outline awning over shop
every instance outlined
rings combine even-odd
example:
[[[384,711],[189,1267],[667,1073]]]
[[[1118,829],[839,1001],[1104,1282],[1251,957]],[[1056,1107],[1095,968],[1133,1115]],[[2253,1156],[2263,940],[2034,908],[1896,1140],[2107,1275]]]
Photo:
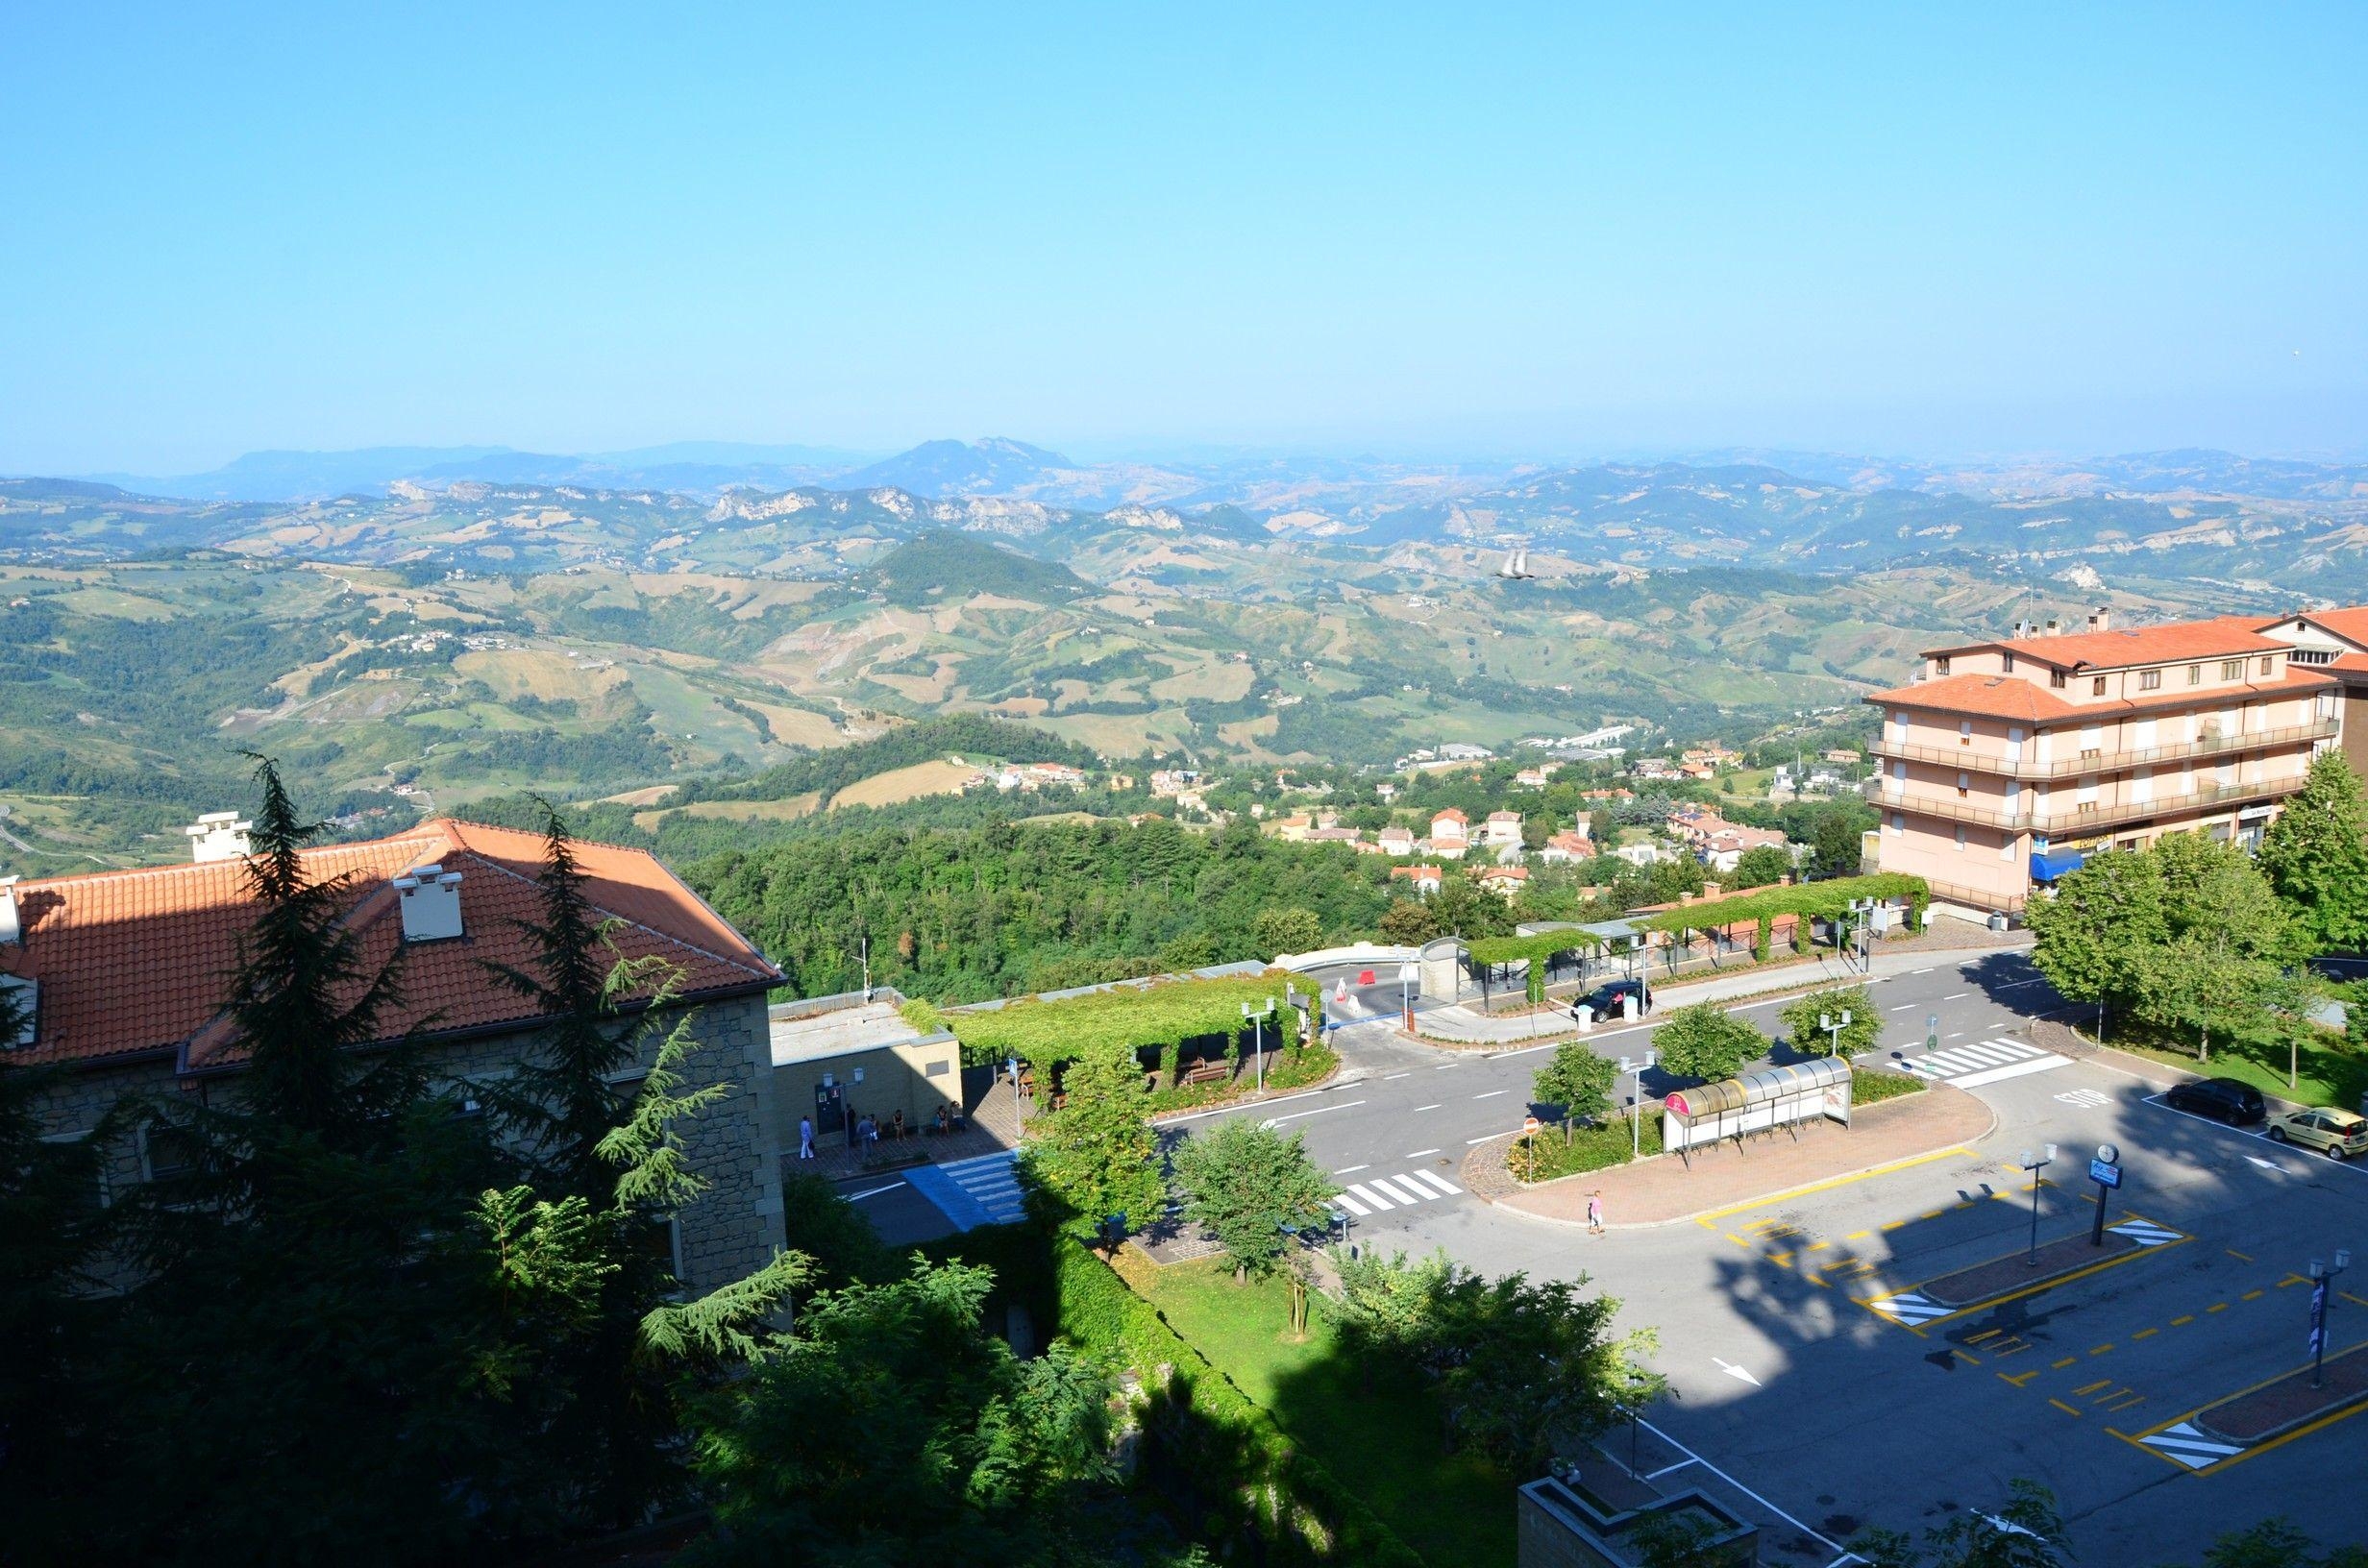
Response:
[[[2030,858],[2030,873],[2033,880],[2040,882],[2053,882],[2080,868],[2084,863],[2084,855],[2081,850],[2067,848],[2033,853]]]

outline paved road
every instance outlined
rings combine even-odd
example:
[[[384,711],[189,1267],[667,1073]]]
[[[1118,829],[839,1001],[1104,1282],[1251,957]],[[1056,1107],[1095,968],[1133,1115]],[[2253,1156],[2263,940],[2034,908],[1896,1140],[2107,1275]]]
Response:
[[[1977,1145],[1909,1167],[1691,1223],[1593,1238],[1460,1197],[1406,1204],[1360,1222],[1367,1243],[1420,1251],[1436,1244],[1488,1273],[1587,1274],[1623,1302],[1622,1324],[1657,1327],[1676,1397],[1648,1417],[1640,1464],[1701,1483],[1771,1526],[1768,1562],[1845,1562],[1848,1534],[1867,1521],[1918,1531],[1961,1507],[1996,1507],[2012,1477],[2039,1479],[2059,1494],[2082,1562],[2193,1562],[2215,1534],[2276,1513],[2366,1536],[2356,1485],[2368,1465],[2368,1413],[2249,1451],[2199,1436],[2188,1419],[2208,1403],[2306,1363],[2306,1261],[2346,1245],[2368,1257],[2368,1168],[2304,1154],[2163,1108],[2151,1084],[2097,1057],[1988,1078],[1973,1088],[2000,1113],[2000,1129]],[[1300,1121],[1322,1159],[1372,1167],[1462,1131],[1502,1130],[1505,1099],[1477,1099],[1527,1065],[1505,1057],[1439,1069],[1399,1062],[1335,1092],[1343,1107]],[[2034,1193],[2016,1164],[2022,1148],[2056,1142],[2060,1157],[2037,1193],[2039,1240],[2088,1233],[2085,1157],[2102,1140],[2120,1145],[2127,1179],[2108,1216],[2144,1243],[2089,1276],[1954,1313],[1918,1290],[1927,1281],[2027,1247]],[[1943,1055],[2010,1036],[2008,1007],[2044,1004],[2022,966],[1989,959],[1876,987],[1901,1019],[1886,1044],[1919,1057],[1925,1013],[1942,1011]],[[2336,1303],[2331,1349],[2368,1341],[2368,1269]],[[1974,1057],[1967,1075],[2033,1059]]]
[[[1392,1202],[1397,1177],[1425,1170],[1449,1177],[1470,1145],[1521,1126],[1534,1075],[1551,1046],[1527,1046],[1492,1053],[1452,1052],[1407,1041],[1386,1021],[1346,1027],[1338,1033],[1346,1069],[1332,1086],[1296,1098],[1211,1113],[1185,1125],[1241,1115],[1303,1132],[1311,1156],[1348,1186],[1348,1208],[1365,1210],[1358,1222],[1380,1232],[1409,1226],[1422,1210],[1477,1200],[1418,1185],[1405,1202]],[[2021,951],[2007,950],[1971,955],[1935,954],[1930,964],[1874,982],[1871,989],[1886,1022],[1879,1045],[1887,1061],[1922,1059],[1929,1018],[1937,1016],[1941,1053],[1974,1050],[2007,1065],[2004,1048],[1985,1043],[2061,1004]],[[1588,1043],[1605,1058],[1641,1055],[1659,1022],[1596,1031]],[[1739,1005],[1735,1011],[1773,1035],[1785,999]],[[1646,1074],[1648,1095],[1669,1086],[1667,1079]]]

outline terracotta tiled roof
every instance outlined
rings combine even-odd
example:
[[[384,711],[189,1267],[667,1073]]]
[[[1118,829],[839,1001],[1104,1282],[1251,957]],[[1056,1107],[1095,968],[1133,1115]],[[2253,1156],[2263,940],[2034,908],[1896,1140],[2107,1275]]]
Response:
[[[2368,606],[2349,607],[2300,612],[2302,618],[2364,648],[2368,648]],[[2274,621],[2256,625],[2274,625],[2291,618],[2280,617]]]
[[[0,947],[0,969],[39,982],[37,1035],[33,1047],[10,1053],[10,1063],[93,1062],[171,1049],[188,1070],[235,1066],[238,1044],[220,1016],[239,944],[255,911],[240,860],[32,880],[17,885],[22,945]],[[517,922],[538,918],[542,839],[534,834],[438,819],[391,838],[307,850],[305,863],[317,878],[345,878],[364,972],[373,973],[403,947],[400,1004],[384,1019],[387,1035],[467,1031],[534,1021],[526,1000],[486,974],[484,960],[531,968],[532,949]],[[759,989],[779,983],[780,973],[700,898],[645,851],[583,842],[576,845],[589,899],[604,917],[622,921],[612,940],[626,957],[657,956],[678,967],[686,997]],[[405,944],[391,877],[431,863],[460,873],[461,939]]]
[[[2263,636],[2258,628],[2267,624],[2260,616],[2227,616],[2098,632],[2082,632],[2047,637],[2006,639],[1964,646],[2011,649],[2017,656],[2050,667],[2105,669],[2282,650],[2287,646]]]
[[[2291,666],[2279,679],[2174,689],[2147,698],[2069,701],[2038,683],[2013,675],[1966,674],[1916,682],[1865,698],[1872,704],[2039,723],[2104,722],[2135,713],[2214,706],[2255,698],[2296,697],[2331,683],[2331,677],[2317,670]]]
[[[1469,818],[1459,808],[1448,808],[1436,814],[1433,820],[1434,823],[1444,821],[1451,821],[1457,822],[1468,822]]]

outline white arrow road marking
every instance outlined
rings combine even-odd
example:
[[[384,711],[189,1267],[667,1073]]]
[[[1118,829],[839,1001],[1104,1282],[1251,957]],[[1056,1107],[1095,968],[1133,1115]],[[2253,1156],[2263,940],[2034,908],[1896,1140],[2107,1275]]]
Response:
[[[2249,1154],[2245,1156],[2248,1162],[2261,1168],[2278,1172],[2282,1174],[2289,1173],[2282,1165],[2271,1161]]]
[[[1714,1357],[1714,1363],[1726,1374],[1737,1378],[1756,1387],[1763,1386],[1760,1380],[1750,1372],[1741,1367]]]
[[[900,1180],[871,1188],[864,1191],[849,1195],[848,1201],[858,1201],[908,1185],[905,1181]]]
[[[2201,1469],[2243,1451],[2241,1446],[2206,1437],[2189,1422],[2183,1421],[2161,1431],[2142,1436],[2138,1441],[2191,1469]]]

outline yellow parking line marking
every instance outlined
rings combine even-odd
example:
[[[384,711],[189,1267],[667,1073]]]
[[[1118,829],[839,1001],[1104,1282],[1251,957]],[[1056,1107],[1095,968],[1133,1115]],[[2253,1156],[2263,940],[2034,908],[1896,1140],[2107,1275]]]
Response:
[[[2024,1386],[2033,1379],[2039,1375],[2039,1369],[2035,1368],[2027,1372],[2011,1375],[2001,1372],[1994,1374],[1999,1378],[2018,1387]]]
[[[2158,1334],[2159,1330],[2151,1327],[2134,1332],[2131,1336],[2133,1341],[2141,1340]]]
[[[2240,1299],[2247,1301],[2258,1299],[2264,1295],[2265,1291],[2257,1288],[2244,1293]]]
[[[2051,1363],[2051,1369],[2060,1369],[2075,1363],[2078,1358],[2065,1357]]]
[[[1852,1233],[1844,1237],[1844,1241],[1854,1241],[1866,1238],[1871,1233],[1863,1230],[1856,1233]]]
[[[1704,1220],[1716,1219],[1766,1207],[1770,1204],[1848,1185],[1941,1160],[1972,1156],[1973,1150],[1960,1145],[1879,1165],[1852,1174],[1826,1180],[1739,1203],[1697,1217]]]
[[[2112,1385],[2112,1379],[2099,1380],[2071,1391],[2077,1397],[2084,1396]]]
[[[1896,1220],[1883,1223],[1878,1229],[1887,1232],[1902,1227],[1911,1222],[1906,1220]]]
[[[2015,1354],[2033,1348],[2029,1342],[2017,1336],[1998,1343],[1990,1348],[1993,1354],[2000,1357]]]
[[[2361,1306],[2368,1306],[2368,1300],[2346,1290],[2340,1290],[2336,1293],[2344,1299]]]
[[[2132,1392],[2128,1399],[2109,1404],[2103,1405],[2103,1409],[2110,1412],[2117,1412],[2132,1409],[2146,1402],[2143,1396]]]
[[[2002,1330],[1993,1328],[1973,1335],[1968,1336],[1967,1343],[1972,1344],[1978,1344],[2003,1334]]]
[[[2255,1261],[2251,1256],[2232,1248],[2224,1248],[2226,1254],[2242,1262],[2251,1262]]]
[[[2171,1326],[2184,1326],[2193,1322],[2195,1318],[2193,1314],[2178,1316],[2171,1321]]]
[[[1788,1251],[1780,1251],[1770,1250],[1764,1255],[1770,1261],[1782,1264],[1788,1264],[1793,1254]]]
[[[1736,1244],[1748,1248],[1754,1245],[1747,1237],[1732,1233],[1727,1233],[1725,1238]]]
[[[1812,1252],[1829,1247],[1833,1244],[1830,1240],[1820,1239],[1800,1250],[1807,1252]]]
[[[2049,1403],[2064,1412],[2077,1418],[2083,1413],[2078,1409],[2059,1399],[2051,1397]]]
[[[2207,1308],[2207,1314],[2227,1311],[2229,1304],[2221,1301]]]
[[[2178,1460],[2168,1460],[2188,1474],[2210,1474],[2321,1430],[2368,1409],[2368,1402],[2356,1402],[2291,1431],[2245,1448],[2240,1452],[2191,1472]],[[2159,1458],[2168,1458],[2139,1440],[2209,1409],[2231,1402],[2299,1372],[2301,1367],[2266,1379],[2158,1424],[2134,1437],[2109,1427],[2105,1430],[2132,1445]],[[2368,1339],[2332,1354],[2347,1355],[2368,1346]]]
[[[1921,1214],[1920,1219],[1927,1221],[1937,1218],[1947,1212],[1945,1209],[1936,1209]]]
[[[1816,1273],[1810,1271],[1803,1271],[1802,1276],[1807,1282],[1820,1288],[1832,1288],[1831,1283],[1819,1277]]]
[[[2092,1348],[2086,1354],[2091,1357],[2101,1356],[2113,1350],[2116,1346],[2111,1341]]]
[[[1981,1363],[1980,1360],[1961,1348],[1953,1348],[1952,1354],[1958,1359],[1968,1364],[1977,1366]]]

